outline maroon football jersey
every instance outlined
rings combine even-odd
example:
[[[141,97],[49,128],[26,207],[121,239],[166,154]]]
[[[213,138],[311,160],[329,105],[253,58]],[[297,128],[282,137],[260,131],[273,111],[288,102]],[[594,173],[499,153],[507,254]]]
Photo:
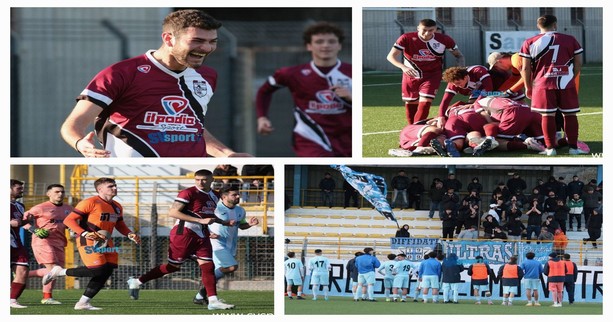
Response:
[[[527,58],[531,59],[533,83],[533,86],[545,89],[574,89],[576,85],[573,79],[573,62],[574,56],[582,53],[583,49],[573,36],[568,35],[553,31],[540,34],[525,40],[519,53],[521,57]]]
[[[111,151],[111,156],[124,157],[206,157],[206,144],[202,136],[207,106],[215,89],[217,74],[213,69],[203,66],[197,69],[188,68],[178,73],[168,69],[152,57],[152,50],[143,55],[119,62],[104,69],[92,80],[78,98],[89,100],[103,108],[96,121],[95,129],[100,140],[106,149]]]
[[[260,89],[256,103],[257,117],[266,116],[268,112],[269,96],[275,91],[286,86],[290,90],[295,106],[294,110],[295,122],[294,133],[318,144],[321,148],[338,156],[351,156],[352,105],[335,94],[329,87],[334,86],[342,86],[351,90],[352,84],[352,74],[351,65],[338,61],[336,65],[326,73],[317,68],[313,62],[295,66],[282,68],[276,71]],[[299,150],[301,146],[295,146],[295,150]]]
[[[481,110],[485,110],[493,119],[497,121],[501,121],[502,117],[506,109],[519,108],[524,108],[530,111],[530,106],[521,103],[513,100],[509,98],[493,97],[488,97],[478,100],[472,105],[476,112],[480,112]]]
[[[21,220],[23,219],[24,211],[24,207],[22,203],[15,201],[11,201],[10,206],[10,220],[16,219]],[[16,248],[19,246],[22,246],[19,234],[20,227],[11,227],[11,247]]]
[[[213,190],[206,192],[194,186],[181,191],[180,191],[174,201],[180,202],[186,205],[185,209],[189,211],[200,218],[215,218],[215,209],[220,197],[218,193]],[[201,225],[196,223],[184,222],[185,227],[193,231],[201,237],[208,236],[208,230],[203,230],[203,225]],[[179,224],[180,220],[177,220],[175,225]]]
[[[448,83],[439,108],[439,116],[445,115],[450,102],[456,94],[461,94],[469,97],[469,100],[473,100],[478,98],[492,95],[492,83],[490,75],[486,67],[478,65],[467,67],[469,79],[465,87],[461,87],[457,86],[452,83]]]
[[[457,45],[453,39],[445,34],[437,33],[428,41],[423,40],[418,36],[418,32],[410,32],[402,35],[398,38],[393,47],[399,50],[403,51],[404,62],[405,66],[412,68],[419,74],[418,78],[423,77],[423,73],[427,73],[433,71],[441,71],[443,64],[443,60],[446,49],[451,50],[457,49]]]

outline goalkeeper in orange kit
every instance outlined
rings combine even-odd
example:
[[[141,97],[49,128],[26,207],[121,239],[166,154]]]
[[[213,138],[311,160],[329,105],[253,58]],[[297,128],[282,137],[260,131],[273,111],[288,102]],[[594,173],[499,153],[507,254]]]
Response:
[[[125,235],[136,243],[140,243],[140,237],[131,231],[124,222],[122,206],[117,202],[112,200],[117,194],[117,187],[114,179],[108,178],[99,178],[94,183],[98,195],[79,202],[72,213],[64,220],[64,224],[77,234],[77,247],[84,266],[67,269],[56,266],[47,274],[43,278],[43,284],[49,283],[59,276],[68,276],[91,277],[89,282],[81,298],[74,306],[74,310],[102,310],[91,305],[90,301],[102,288],[118,264],[118,254],[110,237],[114,229]]]

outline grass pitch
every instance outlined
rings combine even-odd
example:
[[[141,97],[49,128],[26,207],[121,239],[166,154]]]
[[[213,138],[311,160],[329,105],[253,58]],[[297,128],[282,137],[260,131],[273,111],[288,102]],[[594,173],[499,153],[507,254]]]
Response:
[[[274,306],[273,291],[220,291],[218,295],[228,303],[236,305],[235,309],[229,310],[217,310],[209,311],[206,306],[196,305],[191,302],[197,290],[141,290],[139,300],[130,300],[127,290],[101,290],[91,302],[93,306],[103,308],[99,311],[77,311],[73,309],[74,305],[82,295],[83,290],[54,290],[53,296],[57,300],[62,301],[62,305],[44,305],[40,303],[43,294],[38,290],[26,290],[19,299],[20,304],[28,306],[24,309],[11,309],[11,314],[75,315],[89,314],[100,315],[156,315],[219,314],[274,314]]]
[[[363,157],[388,157],[388,149],[398,148],[400,131],[406,124],[404,105],[401,99],[401,76],[400,72],[387,73],[377,72],[363,74],[363,124],[362,133]],[[602,157],[603,125],[603,102],[602,65],[587,65],[582,68],[580,91],[579,95],[581,111],[578,115],[580,132],[579,139],[587,143],[590,147],[592,155],[587,155]],[[534,151],[494,151],[486,152],[485,157],[541,157]],[[446,84],[443,82],[433,103],[437,104],[441,101]],[[572,157],[567,154],[569,148],[565,147],[557,150],[559,157]],[[438,105],[433,105],[430,110],[430,117],[434,117],[438,112]],[[455,95],[453,102],[466,97]],[[439,157],[435,156],[418,156],[421,157]]]
[[[458,304],[428,303],[412,302],[412,298],[407,299],[407,303],[397,302],[387,302],[382,298],[377,299],[377,302],[354,302],[351,297],[330,297],[329,302],[322,299],[313,302],[309,296],[306,300],[290,300],[285,297],[285,314],[289,315],[300,314],[339,315],[380,315],[384,314],[397,315],[401,314],[422,315],[438,314],[443,315],[599,315],[603,315],[602,303],[576,303],[572,305],[565,303],[559,308],[551,307],[552,302],[541,302],[542,307],[525,307],[526,301],[515,300],[512,306],[502,306],[500,300],[494,301],[495,305],[488,305],[485,300],[482,305],[475,305],[473,300],[460,300]]]

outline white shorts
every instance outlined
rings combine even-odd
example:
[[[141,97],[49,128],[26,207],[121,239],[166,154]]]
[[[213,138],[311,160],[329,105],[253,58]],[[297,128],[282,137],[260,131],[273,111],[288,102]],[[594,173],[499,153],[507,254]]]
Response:
[[[329,285],[329,274],[313,274],[311,277],[310,285]]]
[[[225,268],[233,266],[238,265],[238,263],[232,254],[226,249],[219,249],[213,251],[213,261],[215,265],[216,268],[222,267]]]
[[[302,278],[292,278],[286,277],[286,281],[288,285],[295,285],[299,286],[303,284]]]
[[[376,281],[375,272],[373,271],[374,272],[370,272],[362,274],[358,274],[358,283],[361,284],[372,284],[374,285]]]
[[[429,275],[425,276],[422,276],[422,280],[421,284],[420,284],[422,288],[428,288],[439,289],[439,277],[435,275]]]

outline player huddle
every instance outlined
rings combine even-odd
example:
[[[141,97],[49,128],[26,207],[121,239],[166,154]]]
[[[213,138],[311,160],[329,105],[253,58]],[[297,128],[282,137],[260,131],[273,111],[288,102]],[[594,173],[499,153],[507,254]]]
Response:
[[[417,154],[437,154],[444,157],[460,157],[460,151],[477,156],[483,155],[486,151],[497,149],[506,151],[533,150],[548,156],[557,155],[556,148],[568,146],[570,155],[588,154],[590,150],[586,144],[578,140],[579,126],[576,115],[579,111],[578,84],[583,49],[572,36],[557,32],[557,18],[551,15],[543,15],[536,21],[541,34],[525,40],[519,52],[514,54],[493,52],[488,59],[490,69],[479,65],[463,67],[463,57],[452,37],[436,32],[436,21],[427,18],[420,22],[416,32],[404,33],[396,42],[386,58],[403,72],[402,93],[408,123],[400,133],[400,149],[389,150],[389,155],[406,156]],[[431,103],[440,85],[441,79],[448,83],[436,117],[428,118]],[[457,66],[441,71],[445,48],[457,58]],[[457,94],[468,96],[466,100],[450,105],[452,98]],[[531,99],[530,106],[524,103],[524,97]]]

